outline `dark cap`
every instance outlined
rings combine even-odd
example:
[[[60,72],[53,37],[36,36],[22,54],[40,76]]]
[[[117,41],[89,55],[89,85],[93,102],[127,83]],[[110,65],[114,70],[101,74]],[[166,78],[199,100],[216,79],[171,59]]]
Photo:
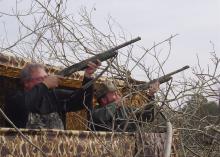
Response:
[[[106,95],[108,92],[113,92],[117,90],[116,86],[110,81],[106,81],[105,83],[98,84],[95,89],[95,95],[97,99],[99,99]]]

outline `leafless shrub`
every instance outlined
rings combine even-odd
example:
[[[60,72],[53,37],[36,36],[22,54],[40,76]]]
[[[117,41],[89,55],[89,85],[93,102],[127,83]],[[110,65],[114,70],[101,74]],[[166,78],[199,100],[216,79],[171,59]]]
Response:
[[[99,30],[93,22],[92,14],[95,10],[94,8],[89,11],[85,8],[82,8],[76,18],[73,14],[67,14],[67,1],[56,0],[54,1],[45,1],[33,0],[29,9],[24,12],[17,7],[12,13],[5,13],[1,12],[0,16],[9,16],[15,18],[18,23],[18,39],[15,41],[2,42],[0,49],[3,54],[7,51],[11,52],[15,55],[46,63],[55,65],[68,66],[119,44],[129,39],[133,36],[126,34],[120,26],[110,17],[107,23],[108,30],[104,32]],[[219,138],[220,108],[218,102],[220,98],[218,88],[220,79],[219,66],[220,59],[214,49],[214,45],[212,42],[213,52],[210,53],[212,64],[207,67],[203,67],[198,57],[197,64],[191,70],[187,76],[182,73],[161,86],[160,92],[156,95],[157,110],[155,123],[147,123],[143,122],[143,128],[139,128],[139,132],[147,131],[164,130],[164,121],[160,116],[159,111],[163,112],[167,117],[179,134],[179,149],[181,156],[215,156],[220,153],[219,142]],[[167,64],[172,48],[172,40],[177,35],[173,35],[163,41],[156,43],[151,48],[146,48],[142,46],[130,46],[125,49],[119,51],[119,57],[112,62],[109,70],[105,75],[112,78],[121,79],[125,82],[126,91],[128,91],[124,97],[128,98],[130,95],[141,94],[140,91],[133,90],[133,86],[140,82],[135,80],[134,75],[142,72],[144,78],[148,81],[168,73],[164,69],[164,65]],[[153,60],[152,64],[147,64],[143,59]],[[161,55],[162,47],[165,48],[166,54]],[[137,50],[140,57],[134,55]],[[142,94],[142,99],[145,99],[146,95]],[[106,64],[104,63],[101,68],[102,70]]]

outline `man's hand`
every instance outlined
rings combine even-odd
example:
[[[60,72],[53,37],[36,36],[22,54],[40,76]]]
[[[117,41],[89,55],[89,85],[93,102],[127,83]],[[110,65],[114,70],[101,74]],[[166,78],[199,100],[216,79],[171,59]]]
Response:
[[[88,66],[85,70],[85,76],[87,77],[91,77],[93,73],[94,73],[101,64],[102,63],[98,60],[97,59],[96,63],[92,62],[90,62],[89,61]]]
[[[57,76],[49,75],[51,76],[47,76],[44,80],[43,82],[49,89],[58,87],[58,77]]]
[[[150,87],[148,93],[149,96],[153,96],[159,89],[160,84],[159,81],[157,81],[155,82],[151,84],[150,83]]]

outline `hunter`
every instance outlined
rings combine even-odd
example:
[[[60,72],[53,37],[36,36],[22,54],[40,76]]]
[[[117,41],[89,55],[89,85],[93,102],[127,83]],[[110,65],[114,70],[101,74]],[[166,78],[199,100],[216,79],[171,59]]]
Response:
[[[91,105],[92,101],[93,93],[93,86],[91,86],[85,90],[79,92],[73,96],[72,95],[74,91],[70,90],[58,89],[59,83],[59,77],[54,75],[48,75],[43,65],[39,64],[28,64],[21,70],[20,74],[20,78],[23,86],[23,90],[10,93],[6,98],[6,103],[5,110],[6,114],[11,120],[18,128],[26,128],[37,129],[41,128],[54,129],[65,129],[65,113],[72,111],[78,111],[86,107],[84,105]],[[84,75],[83,84],[84,84],[91,80],[93,74],[100,64],[100,62],[96,62],[97,64],[89,62]],[[6,125],[10,128],[10,123]]]
[[[146,106],[143,112],[139,112],[135,113],[135,117],[131,115],[133,111],[134,114],[135,109],[127,106],[122,103],[122,99],[115,85],[110,81],[106,81],[105,83],[100,84],[97,88],[95,93],[98,104],[94,109],[92,112],[92,117],[90,126],[92,130],[99,131],[116,131],[120,132],[125,131],[129,132],[136,131],[137,129],[137,124],[139,124],[135,122],[146,121],[153,121],[154,117],[154,111],[152,105],[150,106],[146,105]],[[155,82],[150,85],[150,87],[148,91],[148,100],[149,102],[154,100],[154,95],[159,89],[159,82]]]

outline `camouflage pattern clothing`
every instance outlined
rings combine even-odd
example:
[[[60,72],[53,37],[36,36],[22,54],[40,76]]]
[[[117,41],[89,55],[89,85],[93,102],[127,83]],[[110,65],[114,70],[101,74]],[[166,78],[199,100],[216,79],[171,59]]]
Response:
[[[64,129],[64,126],[62,121],[58,113],[56,112],[52,113],[46,114],[30,113],[29,113],[28,117],[28,121],[26,125],[26,128],[37,129],[41,129],[45,128],[52,129]]]
[[[120,132],[124,130],[128,132],[132,132],[137,130],[137,125],[140,123],[137,121],[153,121],[154,117],[154,111],[153,106],[147,107],[144,111],[140,113],[140,112],[134,114],[135,108],[128,107],[122,106],[118,107],[116,103],[111,103],[103,107],[99,105],[93,110],[92,115],[92,120],[91,127],[93,130],[100,131],[116,131]]]
[[[63,129],[65,122],[65,112],[77,111],[85,108],[85,104],[89,109],[92,103],[93,91],[93,86],[91,86],[85,90],[75,91],[77,94],[72,95],[74,91],[73,90],[59,89],[48,89],[43,83],[39,83],[41,84],[36,85],[29,91],[17,91],[7,96],[6,99],[5,111],[7,115],[18,128],[52,128]],[[84,84],[92,79],[84,77],[83,84]],[[7,127],[10,127],[9,123]]]

